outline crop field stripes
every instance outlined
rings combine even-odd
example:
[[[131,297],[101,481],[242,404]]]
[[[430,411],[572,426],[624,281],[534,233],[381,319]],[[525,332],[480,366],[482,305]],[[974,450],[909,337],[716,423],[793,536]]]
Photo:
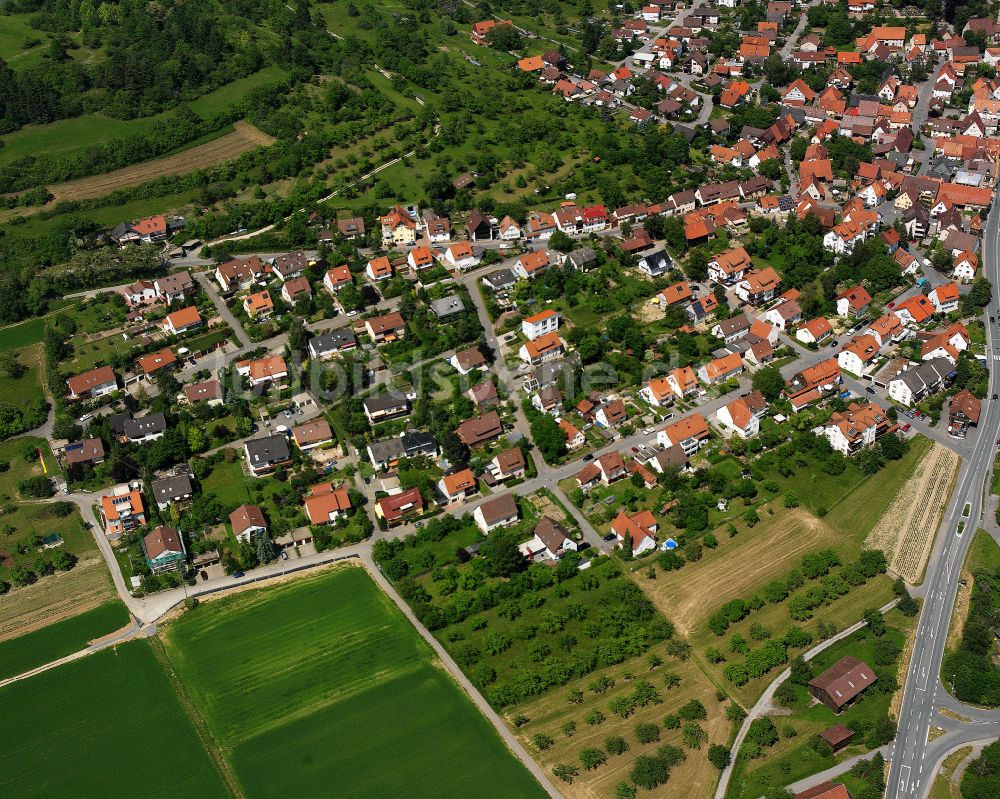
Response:
[[[188,695],[173,668],[162,642],[154,636],[149,639],[154,655],[161,666],[185,713],[191,721],[204,748],[220,776],[232,799],[246,799],[246,795],[222,750],[213,737],[204,718]]]

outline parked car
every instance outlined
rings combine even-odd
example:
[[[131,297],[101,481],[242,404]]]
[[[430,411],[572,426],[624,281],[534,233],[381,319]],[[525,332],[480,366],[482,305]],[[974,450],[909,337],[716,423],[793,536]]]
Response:
[[[200,576],[203,581],[207,581],[209,579],[208,574],[206,570],[201,570],[200,572]]]
[[[280,553],[280,555],[281,559],[287,561],[289,558],[287,551],[283,550]]]
[[[245,576],[245,573],[242,571],[238,571],[233,574],[234,579],[235,578],[241,578]]]
[[[593,455],[592,453],[589,453],[584,456],[583,455],[582,461],[584,462],[592,460],[594,456]]]
[[[603,537],[604,542],[609,542],[615,540],[616,540],[617,536],[613,533],[609,533]]]
[[[870,386],[866,388],[866,393],[874,395],[876,392],[874,388]]]
[[[910,423],[905,423],[901,428],[903,432],[905,432],[909,431],[911,427]]]

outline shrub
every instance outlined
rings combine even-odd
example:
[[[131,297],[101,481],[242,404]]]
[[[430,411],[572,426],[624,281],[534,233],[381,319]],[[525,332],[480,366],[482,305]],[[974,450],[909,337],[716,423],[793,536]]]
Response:
[[[613,755],[620,755],[629,751],[629,745],[622,736],[610,736],[605,741],[605,748],[607,752]]]
[[[647,744],[655,742],[659,740],[660,736],[659,728],[655,724],[647,723],[641,723],[636,725],[635,730],[636,739],[641,744]]]
[[[709,747],[707,755],[709,761],[717,768],[721,771],[727,767],[730,761],[730,750],[724,745],[714,744]]]
[[[607,762],[607,756],[603,750],[595,747],[588,747],[581,750],[579,754],[579,758],[581,763],[586,770],[593,770]]]

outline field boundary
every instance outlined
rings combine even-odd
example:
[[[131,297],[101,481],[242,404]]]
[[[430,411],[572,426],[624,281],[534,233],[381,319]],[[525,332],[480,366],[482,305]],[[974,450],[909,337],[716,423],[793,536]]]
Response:
[[[220,748],[211,734],[206,721],[189,696],[178,678],[162,641],[153,635],[149,640],[154,657],[160,665],[177,698],[185,714],[191,722],[202,745],[220,776],[227,790],[234,799],[247,799],[235,774]]]

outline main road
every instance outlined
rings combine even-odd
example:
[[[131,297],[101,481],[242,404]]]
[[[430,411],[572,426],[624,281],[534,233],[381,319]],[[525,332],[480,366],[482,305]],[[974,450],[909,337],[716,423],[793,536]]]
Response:
[[[967,550],[984,513],[989,511],[985,483],[990,477],[995,442],[1000,436],[1000,404],[989,399],[997,389],[995,369],[990,369],[989,396],[984,403],[976,441],[960,472],[958,481],[940,528],[927,572],[925,601],[919,620],[899,717],[898,731],[892,753],[886,793],[886,798],[909,797],[920,799],[928,794],[944,748],[973,738],[996,737],[1000,713],[977,711],[972,708],[958,711],[972,722],[931,743],[928,739],[933,718],[935,726],[942,726],[943,717],[935,711],[938,706],[963,707],[950,696],[941,681],[941,666],[960,573]],[[1000,213],[995,205],[989,215],[983,242],[984,273],[993,283],[993,309],[1000,307]],[[1000,361],[1000,340],[990,324],[986,323],[986,354],[994,368]]]

